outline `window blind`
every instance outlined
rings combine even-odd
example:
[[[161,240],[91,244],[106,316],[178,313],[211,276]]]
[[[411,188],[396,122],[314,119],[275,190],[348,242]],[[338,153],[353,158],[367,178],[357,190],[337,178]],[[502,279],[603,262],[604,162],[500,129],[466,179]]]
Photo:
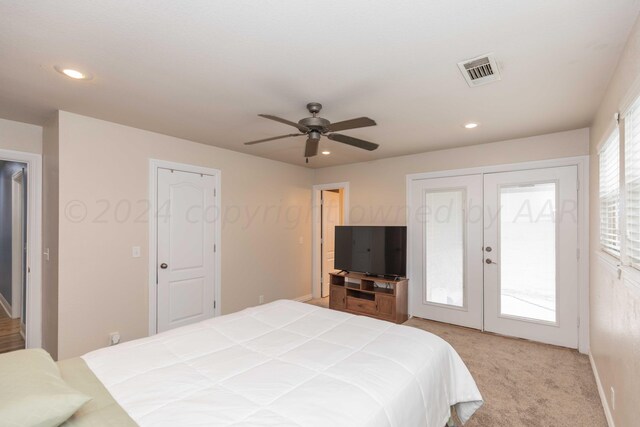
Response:
[[[625,251],[627,260],[634,268],[640,268],[640,101],[637,101],[631,108],[625,117],[625,212],[626,242]]]
[[[600,152],[599,158],[600,174],[599,179],[600,185],[599,189],[600,209],[600,242],[602,249],[617,257],[620,255],[619,212],[620,187],[619,136],[617,129],[605,143]]]

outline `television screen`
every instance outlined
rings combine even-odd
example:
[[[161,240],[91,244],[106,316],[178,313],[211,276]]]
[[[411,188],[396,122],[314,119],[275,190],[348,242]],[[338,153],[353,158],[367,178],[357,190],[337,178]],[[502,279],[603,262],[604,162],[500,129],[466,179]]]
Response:
[[[352,272],[360,272],[372,275],[401,276],[406,276],[406,226],[335,226],[335,268]]]

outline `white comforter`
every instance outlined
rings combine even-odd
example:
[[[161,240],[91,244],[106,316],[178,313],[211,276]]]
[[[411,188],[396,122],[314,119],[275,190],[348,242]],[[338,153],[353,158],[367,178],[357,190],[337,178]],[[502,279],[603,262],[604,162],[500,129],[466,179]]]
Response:
[[[281,300],[156,335],[88,353],[82,358],[125,411],[141,426],[350,426],[444,427],[450,416],[450,406],[454,405],[463,423],[482,405],[482,398],[466,366],[450,345],[438,337],[421,330],[287,300]]]

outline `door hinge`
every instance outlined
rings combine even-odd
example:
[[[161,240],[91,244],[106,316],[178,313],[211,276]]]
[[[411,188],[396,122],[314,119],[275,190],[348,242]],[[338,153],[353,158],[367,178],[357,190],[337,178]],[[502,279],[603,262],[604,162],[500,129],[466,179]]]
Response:
[[[580,317],[578,317],[577,320],[577,326],[579,329],[580,325]]]
[[[216,308],[216,302],[214,299],[214,304],[213,307],[215,311]]]
[[[581,190],[580,189],[580,181],[581,180],[577,179],[577,191]]]
[[[218,189],[214,188],[214,197],[218,196],[217,195],[217,190]]]
[[[580,250],[578,247],[576,250],[576,257],[579,261],[580,257]]]
[[[217,252],[217,246],[218,245],[214,244],[214,253]]]

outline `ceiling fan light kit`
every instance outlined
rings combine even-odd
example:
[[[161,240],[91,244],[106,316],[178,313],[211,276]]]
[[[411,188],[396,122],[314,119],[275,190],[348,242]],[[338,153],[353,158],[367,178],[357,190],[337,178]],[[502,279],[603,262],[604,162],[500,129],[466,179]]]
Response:
[[[247,142],[244,145],[251,145],[274,140],[299,136],[307,136],[304,155],[307,163],[309,158],[318,155],[319,142],[322,136],[326,136],[328,139],[370,151],[377,149],[379,145],[374,143],[345,135],[334,133],[332,132],[372,126],[376,125],[375,121],[367,117],[361,117],[340,122],[332,123],[328,120],[318,116],[322,108],[322,104],[315,102],[307,103],[307,109],[312,115],[311,117],[303,118],[296,123],[276,116],[265,114],[259,114],[260,117],[266,118],[272,120],[297,128],[300,133],[289,134]]]

